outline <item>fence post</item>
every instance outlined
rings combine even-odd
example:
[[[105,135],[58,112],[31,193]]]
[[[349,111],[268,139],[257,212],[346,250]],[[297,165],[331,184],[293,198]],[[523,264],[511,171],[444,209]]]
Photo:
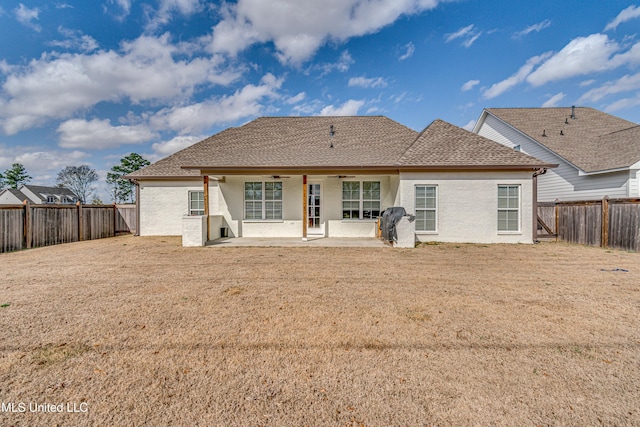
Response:
[[[601,209],[602,209],[601,214],[602,221],[601,222],[601,248],[608,248],[609,224],[609,198],[605,195],[602,200]]]
[[[32,247],[32,238],[31,215],[31,209],[29,200],[25,199],[23,203],[24,207],[24,230],[25,248],[28,249]]]
[[[555,199],[554,204],[555,224],[556,243],[559,239],[560,234],[559,225],[559,218],[558,205],[559,199]]]
[[[78,201],[76,204],[78,208],[77,210],[78,212],[78,240],[83,242],[84,238],[83,215],[83,209],[81,201]]]
[[[113,229],[114,231],[113,236],[116,236],[118,227],[117,228],[118,222],[118,209],[116,204],[114,201],[113,208],[113,213],[114,217],[113,222]]]

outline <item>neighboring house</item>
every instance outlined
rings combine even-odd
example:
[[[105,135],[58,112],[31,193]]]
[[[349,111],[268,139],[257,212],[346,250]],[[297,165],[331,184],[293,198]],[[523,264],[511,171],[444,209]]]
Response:
[[[66,188],[29,185],[23,185],[18,189],[6,189],[0,192],[0,204],[22,204],[27,198],[31,204],[74,204],[78,201],[78,197],[70,190]]]
[[[10,188],[0,191],[0,205],[15,204],[22,204],[25,200],[29,199],[28,197],[17,189]]]
[[[483,111],[474,129],[475,133],[550,163],[556,163],[560,166],[538,178],[538,202],[558,201],[602,199],[605,195],[611,198],[640,198],[640,189],[638,183],[640,167],[640,127],[636,124],[591,108],[570,107],[566,108],[490,108]]]
[[[236,128],[230,128],[127,176],[138,185],[140,235],[181,235],[183,215],[208,215],[208,237],[215,240],[225,229],[231,237],[302,237],[306,236],[351,237],[376,236],[377,219],[387,207],[401,206],[414,216],[417,241],[532,243],[534,222],[533,195],[534,173],[542,169],[555,166],[501,145],[438,119],[419,133],[385,117],[377,116],[355,117],[262,117]]]

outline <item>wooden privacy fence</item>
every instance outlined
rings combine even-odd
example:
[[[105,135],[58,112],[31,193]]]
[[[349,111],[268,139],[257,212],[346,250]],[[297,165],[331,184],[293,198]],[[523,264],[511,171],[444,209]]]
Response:
[[[593,246],[598,246],[640,252],[640,199],[609,199],[605,197],[603,200],[538,203],[538,237],[556,237],[558,240]]]
[[[38,247],[87,240],[91,240],[115,236],[120,233],[131,233],[136,231],[136,205],[34,205],[26,203],[22,205],[0,205],[0,253],[27,248]]]

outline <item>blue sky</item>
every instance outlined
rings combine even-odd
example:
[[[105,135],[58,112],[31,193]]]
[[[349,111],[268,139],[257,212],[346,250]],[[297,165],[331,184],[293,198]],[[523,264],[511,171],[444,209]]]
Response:
[[[135,151],[153,162],[229,126],[238,126],[262,115],[385,115],[418,131],[438,118],[469,129],[485,107],[591,106],[640,124],[640,5],[624,1],[539,0],[534,2],[461,0],[243,0],[224,2],[197,0],[116,0],[74,1],[4,0],[0,5],[0,172],[15,162],[23,163],[36,184],[53,184],[58,171],[69,165],[89,164],[103,176],[121,157]],[[110,201],[102,181],[97,194],[106,202]]]

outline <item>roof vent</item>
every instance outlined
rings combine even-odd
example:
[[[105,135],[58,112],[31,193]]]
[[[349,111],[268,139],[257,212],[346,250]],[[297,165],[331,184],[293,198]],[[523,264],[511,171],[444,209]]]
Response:
[[[562,136],[564,135],[563,130],[560,131],[560,132],[561,137]]]
[[[542,136],[544,137],[548,136],[546,134],[546,130],[543,130]]]
[[[334,125],[330,125],[329,137],[330,135],[331,139],[335,134]],[[331,140],[330,144],[330,148],[334,148],[333,141],[334,140]]]
[[[575,113],[575,106],[572,106],[571,119],[575,119],[576,118]]]
[[[569,118],[565,118],[565,124],[569,124],[568,119]]]

